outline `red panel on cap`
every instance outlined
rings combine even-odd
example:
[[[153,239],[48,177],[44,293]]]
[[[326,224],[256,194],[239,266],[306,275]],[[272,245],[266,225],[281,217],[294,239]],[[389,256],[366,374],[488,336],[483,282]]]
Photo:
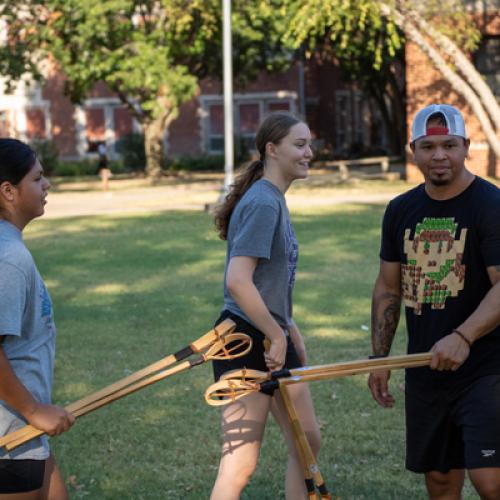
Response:
[[[426,135],[428,136],[433,135],[448,135],[450,130],[446,127],[428,127],[426,131]]]

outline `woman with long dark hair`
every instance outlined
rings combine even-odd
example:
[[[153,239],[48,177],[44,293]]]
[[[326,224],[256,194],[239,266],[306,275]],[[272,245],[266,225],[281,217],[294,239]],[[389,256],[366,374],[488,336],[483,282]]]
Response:
[[[248,333],[253,339],[253,350],[244,357],[229,361],[217,361],[213,363],[216,381],[225,372],[243,367],[264,371],[299,367],[307,363],[304,341],[292,317],[292,296],[298,253],[298,246],[284,196],[293,180],[306,178],[312,156],[310,131],[305,123],[290,114],[276,113],[268,116],[258,130],[256,141],[259,159],[253,162],[240,174],[223,204],[216,213],[215,222],[221,238],[227,241],[223,310],[217,323],[230,317],[237,325],[236,331]],[[258,392],[225,407],[222,413],[223,450],[217,479],[212,492],[211,500],[234,500],[239,498],[256,467],[267,417],[270,410],[279,424],[288,443],[288,462],[285,485],[286,500],[306,498],[303,472],[295,447],[284,404],[277,391],[273,397]],[[320,433],[307,383],[289,386],[289,392],[313,451],[319,452]],[[266,338],[271,346],[266,352],[264,345]]]
[[[42,215],[50,185],[34,152],[29,146],[15,139],[0,138],[0,436],[16,430],[28,423],[52,436],[68,430],[74,421],[74,416],[62,409],[51,404],[51,394],[54,362],[55,330],[51,300],[30,253],[23,242],[22,231],[31,220]],[[10,452],[0,449],[0,499],[19,500],[51,499],[64,500],[68,497],[65,485],[48,445],[48,440],[45,436],[30,441]]]

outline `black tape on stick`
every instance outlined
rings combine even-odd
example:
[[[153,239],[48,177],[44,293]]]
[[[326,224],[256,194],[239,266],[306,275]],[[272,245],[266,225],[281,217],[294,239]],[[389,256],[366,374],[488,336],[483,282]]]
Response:
[[[277,380],[270,380],[265,382],[260,385],[260,392],[261,392],[270,396],[273,396],[275,390],[279,388],[279,381]]]
[[[179,361],[182,360],[193,354],[194,352],[191,346],[188,346],[175,353],[174,356],[178,362]]]

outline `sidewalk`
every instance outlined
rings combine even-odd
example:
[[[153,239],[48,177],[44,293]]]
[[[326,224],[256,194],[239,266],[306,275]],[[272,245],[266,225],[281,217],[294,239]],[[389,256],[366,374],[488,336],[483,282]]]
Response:
[[[191,178],[171,181],[167,184],[156,186],[148,186],[144,180],[115,180],[110,182],[110,190],[105,192],[101,190],[98,182],[77,183],[65,184],[53,189],[49,194],[45,217],[54,218],[99,215],[124,215],[172,210],[205,210],[206,205],[212,205],[218,201],[223,180],[221,175],[204,176],[199,180]],[[318,174],[314,178],[314,187],[306,184],[292,189],[287,194],[287,201],[290,208],[333,205],[343,203],[385,203],[402,190],[400,185],[395,186],[389,182],[383,191],[365,190],[355,187],[350,189],[318,185]]]
[[[217,185],[207,186],[179,186],[175,187],[169,186],[156,186],[116,190],[112,189],[106,192],[100,190],[81,192],[76,191],[54,192],[49,193],[45,217],[52,218],[99,215],[129,214],[170,210],[204,210],[205,204],[217,202],[218,196]]]

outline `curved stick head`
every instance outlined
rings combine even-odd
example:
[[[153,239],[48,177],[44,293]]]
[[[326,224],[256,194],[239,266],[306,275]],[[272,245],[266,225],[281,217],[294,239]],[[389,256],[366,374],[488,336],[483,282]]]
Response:
[[[241,398],[255,392],[259,392],[259,385],[251,382],[240,380],[221,380],[208,387],[205,393],[205,399],[208,404],[212,406],[223,406],[232,403]]]
[[[238,380],[247,381],[255,383],[261,383],[265,381],[269,380],[269,372],[265,372],[251,369],[244,368],[242,369],[234,370],[226,372],[221,376],[220,380]]]
[[[222,322],[214,328],[190,344],[193,352],[200,352],[206,349],[212,345],[216,341],[233,332],[236,326],[236,324],[231,319],[227,318]]]
[[[252,349],[252,340],[248,335],[241,333],[230,333],[214,342],[214,343],[207,351],[204,356],[206,360],[212,359],[219,360],[229,360],[246,355]]]

